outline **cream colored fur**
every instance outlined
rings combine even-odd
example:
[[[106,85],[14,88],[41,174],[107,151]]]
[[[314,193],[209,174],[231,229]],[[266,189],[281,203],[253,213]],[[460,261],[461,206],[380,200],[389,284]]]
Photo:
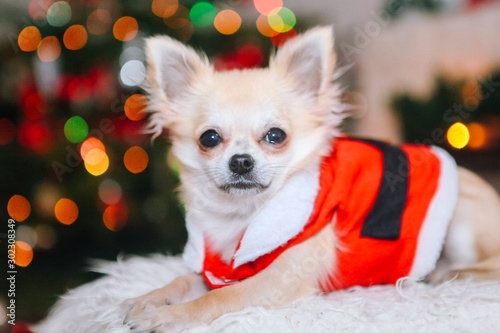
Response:
[[[182,197],[188,206],[190,217],[208,236],[216,251],[220,252],[224,260],[230,260],[238,241],[251,219],[267,201],[275,195],[295,172],[309,168],[328,152],[328,142],[338,134],[338,127],[343,117],[338,87],[331,83],[335,65],[332,29],[327,27],[313,29],[287,43],[271,60],[269,68],[226,72],[215,72],[204,56],[167,37],[155,37],[147,41],[148,87],[152,117],[152,129],[157,132],[165,127],[170,130],[174,154],[181,164]],[[181,277],[164,287],[124,303],[125,321],[135,332],[164,332],[177,331],[201,323],[208,323],[224,314],[253,306],[277,308],[319,291],[318,281],[324,281],[335,262],[336,239],[332,228],[325,228],[320,233],[304,242],[289,249],[268,267],[258,274],[234,285],[206,292],[203,279],[195,274]],[[453,265],[471,264],[500,254],[500,203],[497,195],[486,183],[470,172],[461,169],[459,203],[452,222],[442,261],[442,272],[449,272]],[[251,155],[255,161],[255,182],[267,186],[266,190],[252,189],[221,191],[220,184],[228,181],[227,164],[231,156],[244,153]],[[215,129],[224,138],[223,143],[208,150],[201,148],[198,139],[208,129]],[[287,142],[281,147],[270,145],[262,139],[271,127],[281,127],[287,135]],[[498,268],[497,261],[460,269],[470,271],[481,269],[491,271]]]

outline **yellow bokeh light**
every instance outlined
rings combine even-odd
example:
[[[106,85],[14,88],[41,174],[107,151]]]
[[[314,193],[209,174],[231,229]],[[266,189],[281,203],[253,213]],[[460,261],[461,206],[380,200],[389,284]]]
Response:
[[[147,152],[142,148],[138,146],[130,147],[126,152],[124,156],[124,165],[130,172],[134,173],[138,173],[143,171],[147,167],[149,160]]]
[[[15,260],[14,260],[17,266],[25,267],[29,265],[31,262],[33,258],[33,251],[30,245],[25,242],[21,241],[15,241],[13,245],[11,246],[14,248],[15,254]]]
[[[71,25],[65,32],[63,38],[63,42],[66,48],[70,50],[77,50],[81,48],[86,44],[87,40],[87,33],[85,28],[81,25]]]
[[[62,198],[56,203],[54,210],[55,215],[58,221],[66,225],[70,225],[77,219],[79,212],[77,205],[70,199]]]
[[[85,167],[90,174],[97,176],[102,174],[108,169],[109,165],[109,159],[106,153],[100,149],[96,148],[88,152],[84,161]]]
[[[41,34],[37,27],[33,26],[28,26],[22,30],[18,37],[18,44],[21,50],[27,52],[36,50],[41,40]]]
[[[37,53],[41,61],[46,62],[50,62],[55,60],[60,57],[61,51],[61,46],[57,38],[53,36],[49,36],[42,39],[39,44],[37,49]]]
[[[132,17],[128,16],[124,16],[116,21],[113,27],[113,34],[115,38],[121,41],[128,41],[133,39],[137,35],[138,31],[138,24],[136,19]]]
[[[30,214],[31,210],[31,206],[28,200],[24,197],[20,195],[14,195],[9,200],[7,205],[7,209],[9,216],[17,222],[21,222],[25,220]]]
[[[447,132],[447,138],[450,145],[455,148],[460,149],[466,146],[469,141],[470,137],[469,132],[467,128],[464,124],[458,122],[456,123],[455,123],[451,126],[450,127]]]
[[[226,35],[230,35],[235,33],[240,28],[242,20],[239,14],[232,10],[224,10],[219,12],[215,18],[214,23],[215,28],[221,33]]]
[[[470,139],[467,146],[473,149],[478,149],[483,147],[487,144],[488,140],[488,133],[486,128],[482,124],[476,123],[470,123],[467,127],[470,135]]]

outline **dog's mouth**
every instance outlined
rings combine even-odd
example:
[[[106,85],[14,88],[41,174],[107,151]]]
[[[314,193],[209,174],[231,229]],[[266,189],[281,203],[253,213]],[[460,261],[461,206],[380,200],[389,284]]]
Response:
[[[232,193],[236,191],[239,192],[245,192],[252,191],[261,192],[267,189],[270,185],[271,184],[263,184],[255,181],[243,180],[239,180],[237,181],[229,182],[218,186],[219,189],[227,193]]]

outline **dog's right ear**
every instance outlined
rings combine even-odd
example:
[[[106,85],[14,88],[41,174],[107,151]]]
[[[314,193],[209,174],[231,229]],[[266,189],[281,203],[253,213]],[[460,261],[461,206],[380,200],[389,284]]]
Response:
[[[191,85],[205,75],[210,74],[213,70],[204,54],[199,54],[189,47],[178,41],[166,36],[158,36],[147,39],[145,48],[147,67],[146,81],[144,87],[149,95],[149,109],[153,113],[151,123],[155,130],[159,130],[158,126],[167,127],[173,121],[177,112],[174,106],[181,97],[185,95]]]

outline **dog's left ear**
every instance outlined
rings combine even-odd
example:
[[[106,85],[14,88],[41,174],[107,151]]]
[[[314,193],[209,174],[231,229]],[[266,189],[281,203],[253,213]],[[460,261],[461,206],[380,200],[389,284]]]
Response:
[[[333,28],[330,26],[311,29],[303,34],[297,36],[285,43],[277,52],[276,56],[270,60],[270,68],[284,76],[292,79],[295,84],[295,88],[302,92],[309,93],[316,95],[320,94],[328,88],[332,79],[336,60],[333,44]]]

